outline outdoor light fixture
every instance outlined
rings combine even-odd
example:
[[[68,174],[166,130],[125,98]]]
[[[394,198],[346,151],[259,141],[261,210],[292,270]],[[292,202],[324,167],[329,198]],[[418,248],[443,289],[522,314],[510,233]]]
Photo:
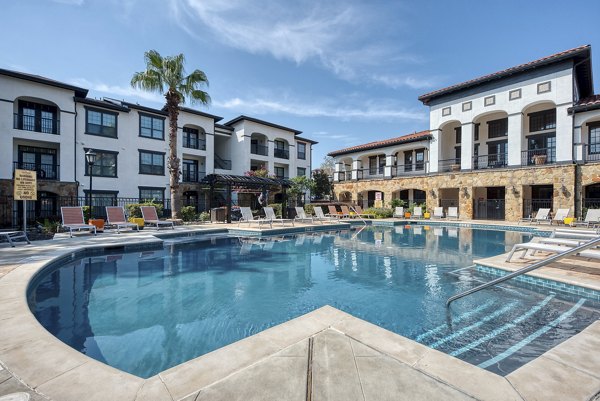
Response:
[[[519,194],[519,192],[515,186],[513,185],[511,189],[512,194],[515,195],[515,196]]]
[[[89,212],[89,219],[92,220],[92,184],[93,170],[93,166],[96,162],[97,154],[92,150],[94,149],[89,149],[85,154],[86,161],[88,165],[89,173],[89,198],[88,202]]]
[[[465,186],[464,188],[463,186],[462,191],[464,197],[468,197],[469,195],[468,189]]]
[[[561,189],[560,187],[561,193],[565,196],[567,196],[568,192],[568,191],[565,185],[563,184],[561,184]]]
[[[433,189],[431,189],[430,192],[429,191],[431,197],[435,198],[437,197],[436,194],[435,190]]]

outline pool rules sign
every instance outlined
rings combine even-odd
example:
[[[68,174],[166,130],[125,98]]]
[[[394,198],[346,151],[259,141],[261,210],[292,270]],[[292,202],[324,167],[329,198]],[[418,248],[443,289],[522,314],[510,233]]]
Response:
[[[23,230],[26,231],[26,201],[30,200],[37,201],[37,180],[36,171],[16,169],[15,171],[14,188],[14,200],[23,200]]]

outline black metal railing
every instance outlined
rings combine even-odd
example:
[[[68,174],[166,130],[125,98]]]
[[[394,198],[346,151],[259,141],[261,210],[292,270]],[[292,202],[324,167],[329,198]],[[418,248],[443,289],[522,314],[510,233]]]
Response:
[[[488,199],[486,200],[473,200],[474,206],[474,218],[477,219],[500,220],[505,220],[505,199]]]
[[[460,158],[454,158],[450,159],[438,160],[438,172],[460,171],[461,167],[461,162]]]
[[[231,160],[221,158],[221,157],[216,154],[214,156],[215,158],[214,162],[215,168],[227,170],[231,170],[232,168],[232,164]]]
[[[338,181],[346,181],[346,172],[338,172],[337,178],[338,176]]]
[[[251,144],[251,153],[254,154],[259,155],[268,156],[268,147],[266,146],[261,145],[257,144]]]
[[[45,164],[33,163],[17,162],[13,162],[13,170],[18,169],[28,170],[35,171],[38,179],[47,180],[59,180],[59,164]]]
[[[356,170],[352,170],[356,172],[356,180],[362,180],[364,177],[363,171],[362,169],[358,169]]]
[[[182,173],[182,182],[192,183],[196,183],[201,181],[205,176],[206,175],[204,171],[188,171],[184,170]]]
[[[278,179],[286,180],[289,180],[289,177],[284,175],[276,175],[274,176]]]
[[[583,151],[583,157],[586,162],[600,161],[600,144],[595,144],[591,145],[587,144],[584,144]]]
[[[473,156],[473,169],[477,170],[478,169],[501,168],[508,166],[508,153],[501,153],[499,154],[493,154],[477,156]]]
[[[543,208],[547,208],[552,209],[553,199],[523,199],[523,217],[534,217],[538,210]]]
[[[584,198],[583,201],[583,207],[586,209],[600,209],[600,198]]]
[[[185,148],[202,150],[206,150],[206,142],[207,141],[198,139],[196,140],[184,137],[182,142],[183,142],[182,146]]]
[[[15,129],[38,132],[52,134],[59,134],[60,120],[56,118],[46,118],[37,116],[14,113],[14,121],[13,128]]]
[[[398,165],[392,168],[392,174],[395,176],[399,176],[422,175],[428,173],[428,162],[420,161],[415,163]]]
[[[554,147],[547,148],[533,149],[522,151],[521,162],[522,166],[537,165],[552,164],[556,162],[556,148]]]
[[[363,173],[361,174],[362,178],[366,179],[377,178],[383,178],[384,176],[384,168],[385,167],[381,166],[379,167],[371,168],[367,168],[362,170]]]
[[[287,159],[289,159],[289,150],[275,148],[274,151],[274,156],[278,158]]]

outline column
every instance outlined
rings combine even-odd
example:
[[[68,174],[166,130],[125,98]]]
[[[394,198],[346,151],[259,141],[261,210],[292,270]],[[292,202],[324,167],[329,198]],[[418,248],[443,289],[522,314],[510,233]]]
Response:
[[[469,122],[462,125],[461,134],[461,170],[472,170],[473,148],[473,123]]]
[[[432,129],[431,132],[432,136],[432,140],[430,141],[429,158],[429,171],[433,173],[438,172],[438,164],[439,158],[440,144],[441,130],[437,129]]]
[[[473,197],[474,187],[460,187],[459,192],[459,218],[467,220],[473,219]]]
[[[339,180],[339,174],[341,170],[342,163],[340,162],[336,163],[335,163],[334,167],[335,169],[334,173],[334,177],[333,178],[335,182],[338,182]]]
[[[587,142],[582,136],[582,126],[575,126],[574,129],[574,160],[579,161],[583,161],[585,158],[585,148],[584,143]]]
[[[358,172],[361,168],[361,161],[358,159],[353,159],[352,164],[352,180],[358,180],[359,176],[358,177]]]
[[[567,110],[569,105],[565,105],[556,108],[556,162],[561,163],[559,162],[572,161],[573,159],[573,141],[572,137],[573,127],[573,115],[569,115]]]
[[[386,155],[386,164],[384,168],[384,178],[391,178],[395,175],[393,171],[394,165],[394,160],[395,156],[393,154],[390,154]]]
[[[523,132],[523,121],[522,112],[508,115],[508,166],[520,166],[522,162],[522,145],[524,133]]]

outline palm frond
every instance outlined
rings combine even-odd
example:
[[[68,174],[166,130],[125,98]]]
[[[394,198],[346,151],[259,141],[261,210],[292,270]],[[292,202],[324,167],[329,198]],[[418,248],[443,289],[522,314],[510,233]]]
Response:
[[[207,92],[200,90],[192,90],[190,94],[191,103],[200,103],[206,105],[210,104],[211,100],[210,96]]]

